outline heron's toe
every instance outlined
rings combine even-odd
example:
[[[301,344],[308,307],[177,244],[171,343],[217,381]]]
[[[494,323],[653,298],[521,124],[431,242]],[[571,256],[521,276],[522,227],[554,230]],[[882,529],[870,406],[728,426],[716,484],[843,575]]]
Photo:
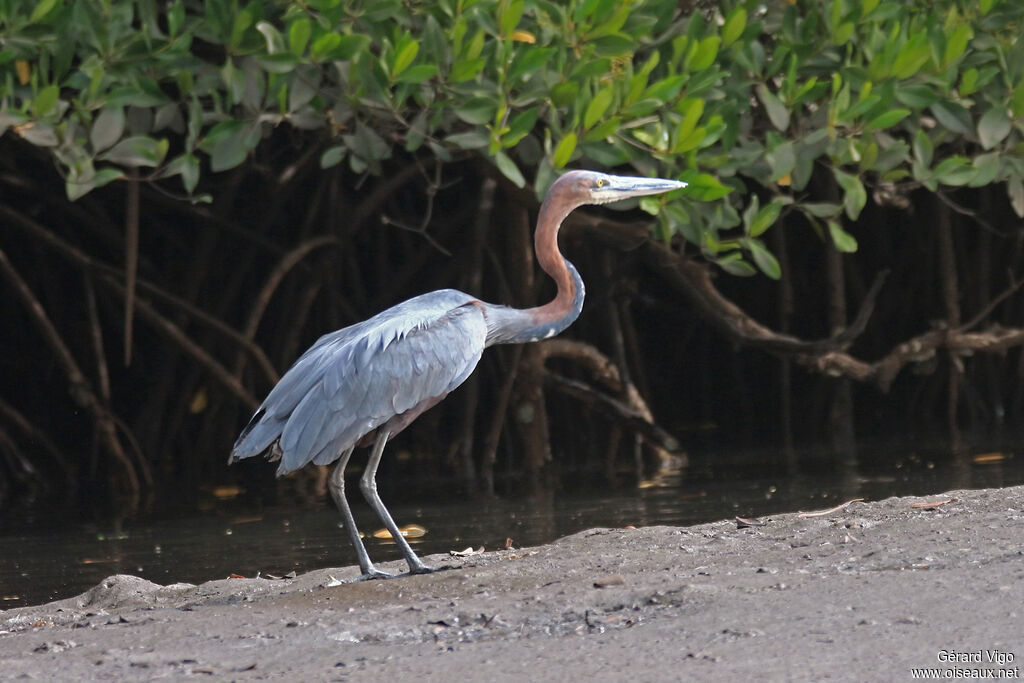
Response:
[[[394,578],[397,575],[390,573],[381,571],[374,568],[373,568],[351,581],[354,582],[369,580]]]

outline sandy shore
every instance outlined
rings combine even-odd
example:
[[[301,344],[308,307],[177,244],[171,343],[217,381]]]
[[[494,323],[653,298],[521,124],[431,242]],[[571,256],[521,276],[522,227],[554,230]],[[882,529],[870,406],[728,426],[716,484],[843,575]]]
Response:
[[[0,659],[3,679],[48,680],[288,680],[295,681],[508,680],[676,681],[681,680],[905,680],[917,669],[934,669],[939,677],[1020,677],[1024,662],[1024,487],[858,503],[819,516],[776,515],[741,529],[735,519],[685,528],[594,529],[542,546],[460,558],[437,555],[425,559],[446,571],[383,581],[344,583],[358,574],[357,568],[321,570],[292,579],[233,579],[162,587],[131,575],[111,577],[81,596],[44,605],[0,611]],[[929,508],[914,503],[949,501]]]

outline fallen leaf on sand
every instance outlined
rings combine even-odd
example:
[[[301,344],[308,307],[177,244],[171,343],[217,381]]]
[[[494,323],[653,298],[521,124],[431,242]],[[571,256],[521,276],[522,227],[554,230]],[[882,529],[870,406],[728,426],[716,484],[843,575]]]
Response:
[[[595,588],[603,588],[613,586],[624,585],[626,582],[625,577],[620,574],[613,574],[595,580],[593,584]]]
[[[840,511],[855,502],[862,502],[864,498],[855,498],[827,510],[812,512],[800,512],[797,517],[804,518],[823,517]]]
[[[480,555],[484,553],[484,546],[479,547],[481,548],[474,550],[471,546],[461,551],[449,551],[451,556],[460,557],[466,557],[476,555]]]
[[[926,510],[934,510],[939,508],[939,507],[956,501],[956,497],[947,499],[934,501],[925,501],[910,503],[911,508]]]

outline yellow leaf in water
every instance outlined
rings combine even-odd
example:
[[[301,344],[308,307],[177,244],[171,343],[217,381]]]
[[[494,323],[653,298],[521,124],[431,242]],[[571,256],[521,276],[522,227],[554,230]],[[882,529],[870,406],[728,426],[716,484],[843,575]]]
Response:
[[[1004,453],[996,452],[992,452],[988,453],[978,454],[972,457],[972,462],[975,464],[987,464],[996,463],[1008,459],[1009,455]]]
[[[404,538],[418,538],[423,536],[428,532],[425,528],[416,524],[409,524],[398,529]],[[379,539],[389,539],[393,537],[387,529],[379,529],[373,533],[373,537]]]
[[[31,70],[28,62],[24,60],[16,60],[16,69],[20,85],[25,85],[29,83],[31,75]]]
[[[206,408],[208,404],[208,397],[205,388],[200,388],[195,394],[189,406],[189,413],[196,414],[203,412]]]
[[[245,490],[240,487],[235,485],[223,485],[212,488],[212,494],[219,499],[230,499],[238,496]]]

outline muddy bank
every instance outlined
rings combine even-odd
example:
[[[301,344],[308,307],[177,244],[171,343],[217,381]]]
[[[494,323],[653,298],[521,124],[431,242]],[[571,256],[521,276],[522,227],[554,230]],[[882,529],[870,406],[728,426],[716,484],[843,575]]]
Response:
[[[0,612],[0,654],[5,678],[78,680],[213,677],[218,680],[281,680],[523,679],[670,680],[719,678],[868,680],[909,679],[912,668],[988,671],[1001,676],[1019,674],[1024,660],[1024,487],[858,503],[822,516],[778,515],[760,520],[764,525],[739,528],[735,519],[685,528],[598,529],[582,532],[545,546],[459,558],[434,555],[427,562],[450,568],[435,574],[344,584],[359,573],[355,568],[320,570],[292,579],[227,579],[203,584],[160,586],[132,576],[111,577],[81,596],[44,605]],[[949,501],[929,508],[914,503]]]

